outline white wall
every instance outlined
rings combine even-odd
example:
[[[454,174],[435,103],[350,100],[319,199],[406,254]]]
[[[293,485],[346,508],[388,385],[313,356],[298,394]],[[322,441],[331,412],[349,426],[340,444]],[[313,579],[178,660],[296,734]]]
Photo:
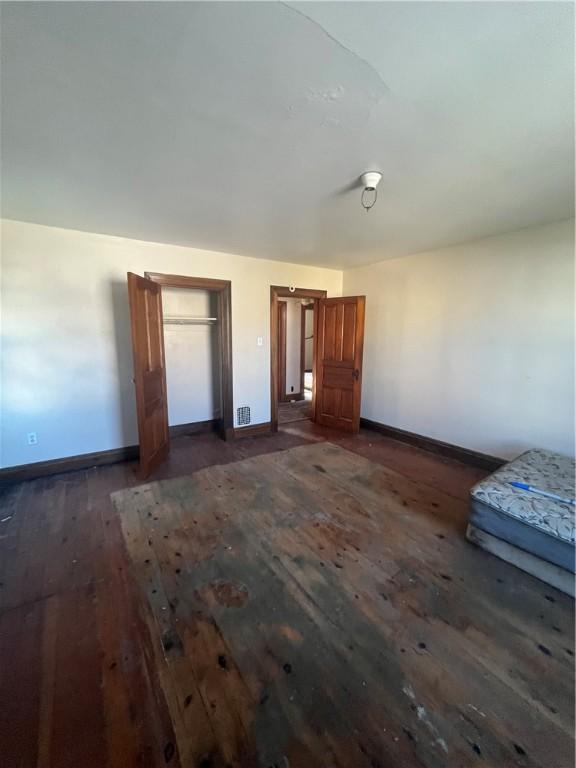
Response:
[[[344,273],[344,293],[367,295],[362,415],[380,422],[507,458],[530,446],[541,446],[572,454],[574,447],[574,301],[573,222],[562,222],[351,270]],[[22,223],[2,221],[1,281],[2,375],[0,466],[9,466],[130,445],[137,441],[126,281],[127,270],[143,274],[146,270],[232,280],[234,406],[251,405],[253,423],[269,421],[269,285],[274,284],[326,289],[331,296],[342,293],[342,272]],[[38,446],[27,446],[26,434],[38,432]],[[263,336],[263,347],[257,346],[257,336]]]
[[[169,426],[211,420],[220,416],[220,355],[217,324],[207,322],[182,325],[164,322],[164,336]],[[162,300],[164,319],[171,317],[206,318],[217,316],[217,298],[214,292],[177,288],[162,288]]]
[[[300,392],[301,388],[301,308],[302,304],[301,299],[293,298],[287,298],[286,325],[286,394],[295,394]]]
[[[343,295],[363,294],[367,296],[362,415],[369,419],[508,459],[533,446],[574,454],[574,221],[565,221],[431,252],[379,263],[344,272]]]
[[[229,254],[139,241],[5,220],[2,224],[2,374],[3,390],[0,464],[4,467],[135,444],[137,440],[132,375],[132,357],[125,272],[153,271],[232,280],[234,407],[251,405],[253,423],[267,422],[270,417],[269,306],[270,284],[326,289],[329,295],[341,294],[342,273],[338,271],[244,257]],[[38,432],[38,445],[28,447],[25,436],[31,431]],[[257,336],[263,336],[263,346],[257,346]]]

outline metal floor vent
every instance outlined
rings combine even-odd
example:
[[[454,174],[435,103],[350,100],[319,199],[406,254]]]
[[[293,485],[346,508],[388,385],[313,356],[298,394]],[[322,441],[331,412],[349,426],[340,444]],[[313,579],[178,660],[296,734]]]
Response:
[[[250,408],[251,407],[247,406],[237,408],[237,422],[238,426],[250,425],[251,421]]]

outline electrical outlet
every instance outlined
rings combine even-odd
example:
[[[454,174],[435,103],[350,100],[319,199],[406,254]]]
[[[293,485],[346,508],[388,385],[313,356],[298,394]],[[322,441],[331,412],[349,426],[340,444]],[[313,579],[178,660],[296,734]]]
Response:
[[[293,393],[294,392],[294,388],[293,384],[290,388],[291,393]]]
[[[258,336],[257,339],[257,346],[263,346],[263,338],[262,336]]]
[[[28,445],[37,445],[38,443],[37,433],[33,432],[31,432],[27,434],[27,441]]]

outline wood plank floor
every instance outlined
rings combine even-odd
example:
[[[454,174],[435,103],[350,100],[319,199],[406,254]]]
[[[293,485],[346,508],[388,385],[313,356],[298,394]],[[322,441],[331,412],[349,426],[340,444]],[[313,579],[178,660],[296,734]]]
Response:
[[[311,418],[311,402],[306,400],[301,400],[299,401],[292,401],[278,404],[278,421],[280,425],[282,425]]]
[[[109,493],[137,485],[131,463],[23,483],[3,491],[0,536],[0,748],[2,766],[122,767],[139,766],[368,766],[543,766],[557,768],[572,765],[573,604],[570,599],[464,541],[467,490],[483,473],[368,432],[342,439],[307,422],[297,422],[276,435],[223,443],[211,435],[175,439],[171,457],[159,478],[178,477],[222,463],[210,476],[209,493],[197,494],[199,522],[182,521],[182,548],[174,548],[175,526],[147,539],[147,525],[166,526],[169,516],[138,518],[139,538],[126,549],[119,517]],[[265,454],[266,475],[273,477],[281,520],[255,507],[229,510],[230,519],[216,520],[223,503],[228,507],[230,483],[246,492],[254,481],[250,458]],[[303,445],[330,452],[326,438],[354,454],[314,463],[281,451]],[[160,591],[157,604],[144,597],[141,575],[147,559],[154,560]],[[172,623],[192,604],[199,610],[191,633],[170,633]],[[295,487],[318,504],[312,521],[290,502]],[[191,593],[180,586],[199,567],[212,587]],[[220,557],[235,565],[234,579],[219,577]],[[166,624],[151,622],[150,604],[166,615]],[[252,567],[245,569],[235,553],[244,546]],[[378,517],[379,501],[388,498],[386,525]],[[133,552],[151,550],[138,566]],[[221,548],[226,530],[237,538]],[[237,516],[246,515],[245,525],[237,527]],[[203,471],[192,482],[208,482]],[[194,653],[180,654],[180,643]],[[169,515],[184,515],[180,506]]]

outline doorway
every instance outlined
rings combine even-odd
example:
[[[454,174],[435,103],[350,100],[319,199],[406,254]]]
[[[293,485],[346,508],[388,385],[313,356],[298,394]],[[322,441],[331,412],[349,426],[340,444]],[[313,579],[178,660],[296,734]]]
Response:
[[[304,400],[311,403],[312,399],[314,376],[314,368],[313,364],[314,356],[314,321],[315,317],[314,308],[314,303],[302,303],[301,310],[301,389],[304,395]]]
[[[310,419],[317,424],[344,432],[355,433],[359,432],[362,382],[362,365],[364,338],[365,296],[353,296],[326,298],[326,291],[271,286],[271,431],[276,432],[280,426],[279,409],[284,407],[281,401],[281,393],[292,394],[280,384],[284,364],[280,329],[284,310],[278,306],[289,299],[308,300],[304,303],[313,305],[312,363],[311,372]],[[305,383],[299,391],[306,397]],[[304,381],[306,381],[306,364],[303,365]],[[304,329],[304,344],[307,335]]]
[[[326,296],[326,291],[300,288],[291,289],[286,286],[271,286],[271,429],[275,433],[281,425],[298,421],[315,420],[315,388],[314,384],[315,364],[314,343],[316,310],[318,301]]]
[[[140,451],[140,478],[146,478],[168,457],[170,435],[215,429],[223,440],[233,436],[231,309],[231,285],[229,281],[160,274],[146,272],[144,278],[128,272],[128,280],[134,359],[134,372]]]
[[[313,347],[314,339],[314,303],[306,298],[287,297],[278,300],[278,422],[280,426],[298,421],[312,420]],[[306,362],[308,362],[308,373],[306,374]],[[308,361],[305,359],[308,351]]]

